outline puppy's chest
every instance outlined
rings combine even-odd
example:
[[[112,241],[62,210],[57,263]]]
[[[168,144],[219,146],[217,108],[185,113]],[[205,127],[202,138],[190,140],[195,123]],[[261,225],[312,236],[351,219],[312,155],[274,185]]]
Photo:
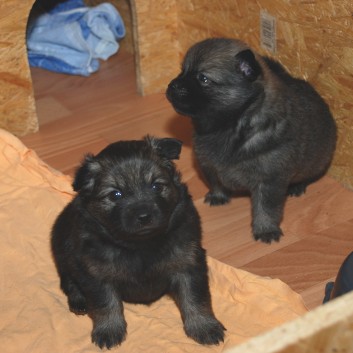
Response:
[[[217,175],[217,178],[222,181],[223,184],[231,188],[238,186],[239,187],[245,187],[254,176],[254,170],[261,168],[261,161],[257,159],[247,159],[238,157],[241,151],[232,144],[231,146],[227,145],[229,142],[224,139],[220,139],[210,142],[206,140],[200,139],[195,141],[195,154],[200,166],[206,177],[209,173]]]
[[[101,268],[100,275],[105,276],[105,280],[113,285],[119,293],[124,301],[136,303],[148,303],[154,301],[164,294],[168,293],[172,279],[174,274],[185,270],[183,262],[179,257],[175,258],[172,254],[168,256],[154,253],[149,254],[133,253],[124,253],[124,252],[114,257],[110,263],[101,264]]]
[[[194,150],[197,157],[201,162],[209,162],[214,165],[222,166],[230,161],[235,164],[237,160],[237,155],[241,149],[241,145],[237,136],[237,134],[229,133],[223,134],[212,134],[204,136],[195,135],[193,140],[194,146]]]
[[[145,281],[150,282],[155,278],[161,279],[169,276],[172,272],[182,270],[184,263],[182,259],[178,253],[173,252],[160,249],[153,251],[122,249],[109,249],[99,256],[93,256],[89,261],[90,272],[96,276],[103,277],[109,281],[117,281],[129,283],[141,283]]]

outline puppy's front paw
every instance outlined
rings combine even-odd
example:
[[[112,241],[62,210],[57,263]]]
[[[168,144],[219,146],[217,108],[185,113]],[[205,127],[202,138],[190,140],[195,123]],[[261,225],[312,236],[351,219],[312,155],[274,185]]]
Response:
[[[108,350],[114,346],[119,345],[125,340],[127,331],[126,330],[126,324],[120,326],[116,325],[104,324],[97,326],[93,329],[92,334],[92,342],[94,343],[102,349],[106,347]]]
[[[272,241],[276,241],[278,242],[283,233],[282,232],[280,228],[277,229],[279,230],[274,230],[266,232],[256,233],[254,233],[254,237],[256,241],[259,240],[265,243],[269,243],[269,245]]]
[[[204,201],[204,202],[210,204],[208,205],[215,206],[222,205],[226,204],[230,202],[230,198],[228,196],[221,192],[213,192],[209,191],[206,195]]]
[[[219,343],[224,341],[224,334],[225,328],[219,321],[214,318],[203,318],[203,320],[200,318],[190,322],[186,322],[184,326],[185,332],[187,336],[193,339],[197,342],[204,345],[218,345]]]

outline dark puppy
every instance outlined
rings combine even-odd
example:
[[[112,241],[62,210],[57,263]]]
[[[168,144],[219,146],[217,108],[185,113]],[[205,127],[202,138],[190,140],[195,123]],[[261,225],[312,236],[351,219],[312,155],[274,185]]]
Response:
[[[307,185],[321,177],[328,169],[335,149],[336,139],[336,126],[327,105],[310,84],[302,80],[291,77],[279,63],[257,54],[241,41],[221,38],[203,40],[191,47],[185,57],[180,75],[170,82],[167,91],[167,97],[177,112],[191,117],[194,128],[194,149],[198,162],[210,189],[204,201],[212,205],[226,204],[235,193],[245,191],[250,192],[252,200],[252,227],[254,237],[268,243],[274,240],[278,241],[282,233],[279,226],[282,218],[284,205],[287,195],[297,196],[304,193]]]
[[[123,301],[148,304],[167,294],[173,298],[180,310],[186,334],[201,344],[218,344],[224,338],[224,327],[214,316],[211,306],[205,251],[201,248],[201,233],[199,217],[185,184],[181,182],[180,176],[171,160],[179,158],[181,142],[174,139],[158,139],[148,137],[140,141],[127,141],[111,144],[96,156],[88,155],[77,173],[73,185],[78,194],[59,216],[52,229],[52,249],[63,291],[67,296],[70,310],[77,314],[88,314],[93,320],[92,341],[100,347],[110,348],[121,343],[125,339],[127,326],[123,312]]]

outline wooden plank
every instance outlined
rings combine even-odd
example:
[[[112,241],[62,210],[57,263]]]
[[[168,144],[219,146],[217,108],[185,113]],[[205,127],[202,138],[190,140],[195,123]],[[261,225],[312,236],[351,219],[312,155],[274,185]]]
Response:
[[[353,291],[328,303],[314,310],[295,320],[282,325],[262,335],[256,337],[227,351],[226,353],[312,353],[353,352]]]

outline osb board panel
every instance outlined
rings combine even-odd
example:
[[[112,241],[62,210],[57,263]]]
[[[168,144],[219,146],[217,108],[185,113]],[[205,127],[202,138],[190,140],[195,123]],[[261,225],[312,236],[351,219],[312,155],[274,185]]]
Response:
[[[254,338],[227,351],[227,353],[315,353],[352,352],[353,332],[353,292],[350,292],[312,311],[297,319],[287,323]]]
[[[254,45],[259,43],[259,7],[255,1],[239,1],[229,0],[223,1],[191,0],[178,0],[178,7],[179,35],[181,55],[195,42],[208,37],[226,36],[229,37],[241,38]]]
[[[244,40],[254,48],[264,54],[268,54],[260,46],[260,10],[265,10],[277,18],[277,53],[273,56],[284,64],[291,73],[312,83],[329,104],[338,125],[338,144],[333,164],[330,170],[330,174],[342,182],[345,186],[353,188],[353,119],[351,118],[353,105],[352,101],[353,91],[353,3],[347,0],[338,2],[313,0],[309,1],[255,0],[230,0],[219,2],[213,2],[206,0],[181,0],[177,2],[178,8],[178,34],[181,58],[189,46],[202,39],[213,36],[223,36],[234,37]]]
[[[164,91],[169,78],[175,76],[179,68],[179,51],[177,29],[177,15],[176,0],[131,0],[134,33],[135,49],[135,53],[137,60],[136,64],[138,68],[138,84],[141,94],[146,94]]]
[[[176,0],[110,0],[111,3],[116,6],[122,17],[127,28],[127,36],[121,42],[122,47],[135,53],[138,92],[144,95],[164,91],[171,77],[175,76],[179,67],[179,56],[180,51],[178,46],[177,29],[177,13]],[[93,5],[103,2],[103,0],[86,0],[87,5]]]
[[[38,130],[38,122],[35,110],[35,106],[32,88],[32,83],[27,58],[25,39],[25,30],[30,10],[34,1],[32,0],[1,0],[0,3],[0,103],[0,127],[9,131],[19,136]]]

